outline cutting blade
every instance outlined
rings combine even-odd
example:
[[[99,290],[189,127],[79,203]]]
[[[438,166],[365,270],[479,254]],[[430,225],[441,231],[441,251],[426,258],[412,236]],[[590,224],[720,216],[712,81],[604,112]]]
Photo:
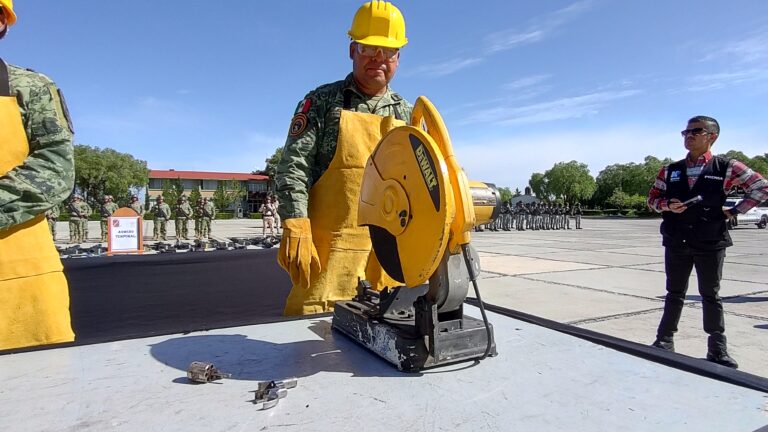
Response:
[[[372,154],[363,177],[358,217],[359,224],[369,226],[373,249],[382,267],[391,277],[409,287],[415,287],[426,282],[438,266],[447,246],[450,224],[455,215],[455,201],[448,178],[447,165],[438,147],[430,135],[416,127],[402,126],[394,129],[384,136]]]

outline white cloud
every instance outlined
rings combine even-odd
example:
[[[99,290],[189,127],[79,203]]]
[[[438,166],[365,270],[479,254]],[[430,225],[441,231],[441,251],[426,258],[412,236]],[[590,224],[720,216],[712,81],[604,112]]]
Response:
[[[448,75],[478,63],[494,53],[510,49],[517,46],[539,42],[554,34],[567,23],[577,17],[592,5],[593,0],[582,0],[538,18],[531,20],[526,30],[509,29],[491,33],[484,38],[483,56],[479,57],[463,58],[459,57],[431,65],[424,65],[416,68],[412,71],[406,72],[407,76],[420,74],[436,76]]]
[[[542,102],[520,107],[501,106],[477,111],[463,119],[462,124],[475,123],[484,123],[488,122],[506,124],[518,124],[533,123],[581,117],[599,112],[601,108],[614,101],[627,98],[641,93],[641,90],[622,90],[618,91],[606,91],[577,96],[558,99],[546,102]]]
[[[574,3],[569,6],[553,12],[531,21],[531,22],[525,30],[511,29],[493,33],[486,37],[486,53],[491,54],[500,51],[507,50],[522,45],[538,42],[547,38],[554,34],[563,26],[577,17],[592,6],[592,1],[587,0]]]
[[[546,30],[533,30],[521,33],[513,30],[507,30],[488,35],[486,38],[487,45],[486,52],[490,54],[500,51],[511,49],[516,46],[540,41],[545,38]]]
[[[704,57],[703,60],[707,61],[720,59],[725,57],[729,61],[734,61],[744,63],[753,63],[768,60],[768,28],[764,28],[750,34],[742,39],[738,40],[729,41],[715,48],[714,51]]]
[[[435,64],[423,65],[407,72],[403,75],[410,76],[417,75],[430,76],[434,77],[448,75],[460,70],[481,62],[483,58],[458,58]]]
[[[752,84],[764,82],[768,84],[768,70],[764,69],[750,69],[740,71],[698,75],[690,78],[690,84],[686,90],[691,91],[711,90],[735,86],[745,84]]]
[[[539,84],[549,79],[553,75],[549,74],[539,74],[541,75],[536,75],[518,79],[503,85],[503,88],[509,90],[517,90],[534,86]]]

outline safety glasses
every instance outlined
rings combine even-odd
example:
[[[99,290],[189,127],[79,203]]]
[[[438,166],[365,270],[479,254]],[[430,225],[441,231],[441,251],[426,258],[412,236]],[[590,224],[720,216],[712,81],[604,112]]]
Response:
[[[356,47],[358,53],[370,57],[374,57],[381,51],[383,58],[389,60],[394,58],[398,53],[400,49],[368,45],[364,45],[357,42]]]

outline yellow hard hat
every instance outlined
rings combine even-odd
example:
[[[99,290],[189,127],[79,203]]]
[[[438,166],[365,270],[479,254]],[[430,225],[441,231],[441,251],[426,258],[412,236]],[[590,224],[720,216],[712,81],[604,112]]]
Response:
[[[13,9],[13,0],[0,0],[0,5],[3,9],[7,22],[8,26],[13,25],[16,21],[17,17]]]
[[[408,41],[405,35],[405,24],[403,16],[399,9],[389,2],[375,0],[366,3],[358,9],[353,20],[352,26],[348,34],[354,41],[365,45],[372,45],[393,48],[400,48],[408,43]]]

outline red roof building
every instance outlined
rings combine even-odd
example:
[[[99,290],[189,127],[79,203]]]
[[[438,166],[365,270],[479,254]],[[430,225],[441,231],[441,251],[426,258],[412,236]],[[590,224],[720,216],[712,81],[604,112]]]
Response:
[[[155,198],[162,193],[164,183],[171,180],[180,180],[187,196],[195,189],[199,190],[202,197],[211,198],[221,182],[238,181],[248,192],[246,198],[239,206],[246,212],[257,212],[270,191],[269,176],[246,173],[214,172],[198,171],[171,170],[149,170],[149,183],[147,191],[151,204]]]

